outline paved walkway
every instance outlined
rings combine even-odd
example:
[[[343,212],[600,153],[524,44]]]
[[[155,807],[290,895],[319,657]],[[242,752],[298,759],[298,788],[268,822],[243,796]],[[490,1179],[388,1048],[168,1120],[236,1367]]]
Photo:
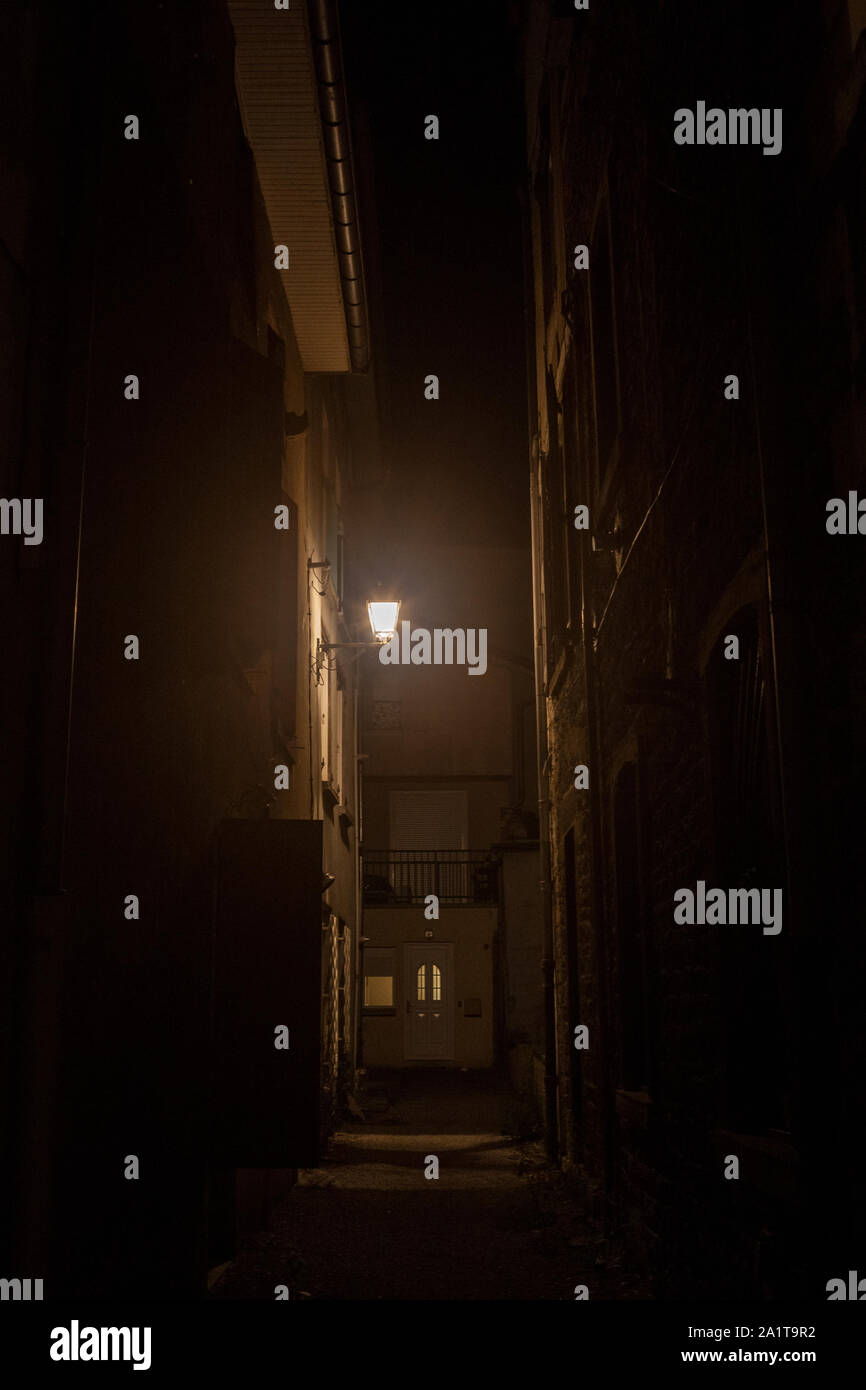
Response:
[[[353,1122],[334,1136],[321,1169],[302,1171],[297,1186],[275,1214],[271,1229],[248,1241],[211,1294],[212,1298],[272,1299],[274,1284],[287,1283],[291,1299],[344,1300],[573,1300],[575,1284],[587,1284],[591,1298],[632,1298],[614,1273],[597,1264],[598,1247],[586,1237],[580,1212],[557,1171],[546,1164],[541,1143],[509,1138],[520,1118],[507,1089],[491,1074],[418,1069],[370,1076],[364,1122]],[[427,1155],[439,1158],[439,1179],[424,1178]]]

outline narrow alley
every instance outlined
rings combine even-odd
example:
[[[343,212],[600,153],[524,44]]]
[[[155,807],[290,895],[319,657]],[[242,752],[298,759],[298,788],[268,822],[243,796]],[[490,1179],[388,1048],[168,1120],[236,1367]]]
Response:
[[[0,1340],[44,1306],[54,1361],[104,1360],[102,1332],[174,1375],[191,1347],[193,1383],[232,1346],[282,1376],[303,1303],[571,1303],[584,1371],[596,1337],[603,1372],[664,1370],[700,1334],[757,1349],[760,1323],[841,1326],[836,1304],[866,1301],[866,1205],[862,1175],[866,641],[866,0],[440,0],[433,6],[397,0],[5,0],[0,6],[0,843]]]
[[[575,1286],[586,1285],[588,1298],[627,1299],[641,1296],[617,1267],[601,1263],[602,1243],[588,1235],[581,1202],[545,1156],[539,1137],[521,1137],[529,1118],[505,1082],[493,1072],[469,1074],[434,1068],[377,1073],[366,1089],[364,1121],[354,1120],[336,1132],[320,1167],[301,1171],[297,1185],[273,1216],[271,1228],[246,1240],[235,1259],[212,1284],[211,1299],[273,1299],[276,1285],[287,1284],[290,1298],[333,1300],[575,1300]],[[430,1155],[439,1158],[439,1180],[423,1176]]]

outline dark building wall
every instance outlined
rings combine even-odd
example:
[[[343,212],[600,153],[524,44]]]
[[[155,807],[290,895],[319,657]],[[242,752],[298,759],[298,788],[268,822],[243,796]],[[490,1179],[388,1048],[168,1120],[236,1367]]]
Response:
[[[862,803],[864,667],[864,565],[861,536],[828,536],[820,526],[813,541],[815,563],[806,568],[800,550],[792,567],[797,606],[786,635],[801,651],[801,703],[804,715],[799,764],[789,778],[800,790],[791,848],[808,889],[808,912],[803,914],[803,967],[802,1016],[814,1020],[826,1042],[826,1051],[810,1051],[803,1064],[813,1123],[802,1137],[810,1168],[824,1179],[815,1191],[822,1195],[812,1238],[830,1277],[840,1268],[848,1250],[863,1240],[864,1212],[857,1169],[857,1116],[849,1101],[864,1067],[858,984],[864,974],[864,939],[859,927],[858,857],[863,835]],[[790,277],[802,285],[802,305],[793,300],[789,341],[792,378],[803,403],[797,419],[809,465],[790,480],[779,479],[779,492],[803,498],[803,512],[823,515],[828,499],[864,491],[864,349],[863,248],[866,243],[866,214],[863,203],[866,55],[866,14],[858,0],[822,6],[822,24],[812,27],[812,80],[801,120],[807,156],[798,170],[794,205],[805,251],[790,243]]]
[[[25,548],[19,539],[4,536],[0,552],[5,658],[2,684],[4,747],[2,886],[4,1026],[3,1107],[3,1188],[15,1198],[4,1205],[5,1250],[19,1252],[31,1267],[44,1267],[54,1161],[52,1131],[58,1045],[55,1003],[66,907],[61,891],[61,862],[80,486],[84,434],[92,242],[85,229],[93,183],[93,132],[100,128],[92,89],[77,89],[74,63],[87,39],[87,24],[76,29],[45,7],[33,5],[4,11],[3,227],[5,349],[9,370],[3,373],[4,418],[3,495],[45,498],[45,535],[41,546]]]
[[[609,1234],[623,1241],[660,1296],[776,1293],[802,1288],[816,1235],[793,1217],[820,1187],[827,1160],[815,1142],[834,1106],[816,1104],[815,1075],[795,1058],[803,1006],[829,1025],[835,991],[859,952],[847,929],[852,880],[833,841],[844,829],[843,795],[824,806],[821,825],[803,785],[803,756],[837,769],[841,760],[821,748],[828,726],[853,738],[853,709],[831,694],[863,632],[861,605],[838,600],[860,567],[853,553],[827,555],[824,503],[832,493],[823,452],[850,424],[831,422],[826,400],[849,392],[847,371],[822,388],[815,358],[840,353],[839,325],[814,323],[820,300],[799,277],[798,209],[822,204],[806,151],[840,79],[824,71],[812,112],[805,104],[821,17],[813,8],[795,36],[772,5],[756,16],[737,5],[715,15],[624,4],[547,26],[542,6],[530,6],[527,39],[538,431],[543,512],[545,661],[553,865],[560,1134],[565,1156],[604,1197]],[[765,158],[759,149],[680,148],[673,142],[673,112],[697,102],[784,108],[784,155]],[[784,887],[784,929],[774,938],[754,927],[683,927],[673,922],[673,893],[702,879],[710,884]],[[825,957],[811,927],[832,862],[833,939]],[[575,1066],[570,1036],[579,1021],[590,1027],[590,1046]],[[575,504],[590,506],[590,534],[570,525]],[[721,657],[727,633],[741,637],[739,665]],[[850,1049],[841,1038],[833,1060],[833,1094]],[[740,1182],[722,1179],[726,1153],[740,1155]],[[572,269],[576,244],[590,247],[590,271]],[[590,766],[589,791],[572,787],[577,763]],[[821,989],[811,993],[812,956],[821,950]],[[739,375],[739,401],[723,398],[727,374]],[[832,291],[853,308],[840,271]],[[847,1153],[837,1115],[831,1126]]]
[[[258,814],[268,755],[245,674],[272,643],[278,578],[273,509],[280,487],[284,364],[273,338],[270,356],[258,353],[264,304],[257,279],[255,175],[234,102],[231,28],[217,7],[196,7],[161,24],[142,12],[122,12],[99,120],[102,155],[93,213],[96,235],[86,460],[72,712],[65,883],[71,905],[63,993],[63,1153],[58,1193],[64,1285],[101,1291],[112,1285],[191,1294],[201,1278],[207,1120],[206,1061],[209,1024],[211,843],[220,818]],[[143,1167],[139,1183],[113,1182],[120,1135]],[[75,1191],[97,1215],[87,1235],[77,1231]],[[140,376],[141,401],[125,401],[120,381],[127,370]],[[137,113],[143,133],[138,143],[122,139],[122,119]],[[140,922],[125,922],[121,905],[129,892],[140,896]],[[123,660],[123,641],[130,632],[140,638],[140,661]],[[205,70],[195,88],[188,78],[195,63]],[[237,341],[238,320],[255,346]]]
[[[4,202],[4,309],[10,321],[10,373],[3,386],[13,448],[2,493],[46,497],[45,542],[31,551],[3,536],[4,596],[13,624],[2,688],[6,726],[20,731],[9,757],[10,855],[4,866],[3,997],[13,999],[4,1076],[5,1187],[13,1196],[9,1263],[42,1271],[51,1292],[196,1296],[203,1288],[208,1223],[217,1227],[222,1258],[233,1221],[234,1180],[223,1168],[208,1175],[213,901],[217,826],[226,819],[322,817],[319,737],[308,733],[315,695],[308,656],[316,637],[307,618],[307,555],[320,549],[323,519],[308,510],[326,464],[320,441],[286,443],[284,416],[303,417],[306,385],[234,89],[232,30],[223,4],[203,2],[177,10],[131,3],[67,17],[34,5],[8,24],[7,64],[20,69],[19,114]],[[339,862],[336,911],[354,917],[353,846],[329,825]],[[305,547],[281,558],[273,508],[289,495]],[[288,739],[304,746],[293,791],[275,798],[273,774]],[[352,784],[352,689],[345,704],[348,782]],[[319,955],[321,901],[318,886],[310,928]],[[262,1210],[249,1182],[239,1194],[242,1210]],[[139,1182],[123,1179],[130,1153],[142,1163]],[[291,1174],[266,1162],[272,1192]],[[139,377],[140,400],[123,395],[128,373]],[[140,139],[124,139],[125,119],[140,119]],[[130,634],[141,643],[137,662],[123,658]],[[139,918],[124,915],[129,894],[139,897]]]

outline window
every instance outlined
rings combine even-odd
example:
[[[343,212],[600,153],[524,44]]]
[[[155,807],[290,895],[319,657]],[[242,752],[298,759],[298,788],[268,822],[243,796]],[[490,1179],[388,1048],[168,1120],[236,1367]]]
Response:
[[[340,610],[343,608],[344,590],[344,534],[342,518],[338,516],[337,550],[336,563],[336,578],[332,575],[332,581],[334,585]]]
[[[324,528],[323,543],[324,555],[330,561],[329,582],[339,604],[342,597],[342,522],[333,482],[327,478],[323,478],[323,509]]]
[[[325,557],[330,561],[329,582],[338,604],[342,605],[343,569],[343,530],[340,504],[339,467],[335,446],[336,436],[331,426],[326,406],[323,401],[321,420],[322,543]]]
[[[364,954],[363,989],[363,1003],[365,1009],[384,1009],[395,1010],[395,953],[393,949],[366,948]]]
[[[468,800],[466,791],[391,791],[389,797],[390,827],[390,847],[395,850],[466,850],[468,841]]]
[[[431,1002],[442,1003],[442,975],[441,968],[435,963],[429,963],[430,977],[430,999],[427,998],[428,990],[427,979],[428,963],[424,962],[418,966],[416,973],[416,1002],[422,1003]]]
[[[271,705],[273,738],[282,762],[291,763],[288,748],[294,740],[296,729],[296,706],[298,639],[298,506],[285,492],[281,492],[280,502],[288,507],[289,522],[288,531],[279,532],[279,581],[277,643],[273,656]]]
[[[328,655],[324,696],[320,701],[321,737],[321,775],[332,796],[339,802],[343,794],[343,756],[344,688],[336,652],[331,651]],[[330,640],[328,632],[323,625],[321,633],[321,642],[326,643]]]
[[[328,689],[329,717],[328,726],[328,763],[329,779],[336,793],[342,798],[343,792],[343,689],[341,677],[335,660],[332,668],[329,672]]]

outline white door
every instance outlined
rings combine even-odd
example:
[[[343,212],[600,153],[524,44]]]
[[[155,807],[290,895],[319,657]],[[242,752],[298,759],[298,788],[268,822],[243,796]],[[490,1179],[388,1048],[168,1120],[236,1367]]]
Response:
[[[454,1007],[453,944],[431,943],[427,944],[408,944],[404,946],[406,1007],[404,1056],[406,1060],[454,1060]]]

